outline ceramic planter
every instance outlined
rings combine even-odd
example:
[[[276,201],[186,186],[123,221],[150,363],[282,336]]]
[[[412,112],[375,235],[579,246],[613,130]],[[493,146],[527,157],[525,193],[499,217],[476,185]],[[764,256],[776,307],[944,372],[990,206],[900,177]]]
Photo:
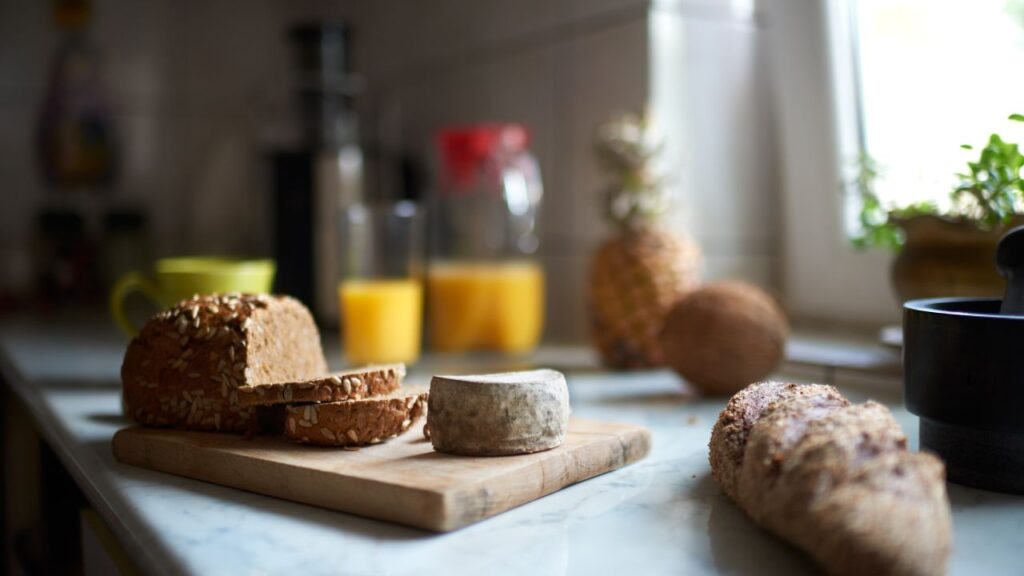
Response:
[[[999,240],[1006,230],[1024,223],[1024,217],[1017,217],[1007,225],[991,230],[980,230],[971,221],[928,215],[892,220],[904,231],[906,242],[893,263],[891,272],[893,287],[900,302],[917,299],[943,297],[998,297],[1004,293],[1005,282],[996,270],[993,258]]]

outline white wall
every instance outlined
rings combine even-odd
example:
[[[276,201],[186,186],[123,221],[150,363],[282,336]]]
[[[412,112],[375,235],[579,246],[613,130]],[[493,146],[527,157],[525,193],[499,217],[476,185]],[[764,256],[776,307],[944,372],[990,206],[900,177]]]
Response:
[[[642,0],[479,2],[388,0],[356,6],[352,16],[360,31],[360,69],[379,90],[369,97],[377,106],[381,138],[420,151],[429,151],[435,131],[444,124],[491,120],[522,121],[534,135],[532,147],[541,164],[545,183],[542,241],[549,286],[549,341],[586,340],[585,285],[590,255],[610,231],[600,218],[599,192],[607,183],[592,157],[592,138],[595,125],[614,113],[652,105],[663,125],[670,148],[664,161],[681,199],[671,224],[695,237],[705,247],[707,278],[740,277],[772,288],[776,286],[778,217],[773,131],[762,29],[749,2],[647,2]]]
[[[705,276],[709,279],[733,278],[747,280],[777,292],[779,260],[779,197],[773,102],[771,98],[769,64],[765,30],[751,1],[711,2],[660,0],[653,5],[650,17],[652,108],[667,132],[667,168],[681,200],[675,223],[696,238],[705,252]]]
[[[584,281],[590,252],[605,232],[599,215],[598,192],[605,183],[596,172],[592,155],[592,132],[597,123],[613,112],[643,107],[649,95],[646,1],[628,0],[602,2],[529,0],[514,2],[487,0],[479,2],[387,0],[357,6],[352,16],[360,37],[360,69],[377,90],[368,96],[379,119],[375,129],[380,139],[431,159],[433,136],[444,125],[482,121],[512,121],[524,123],[532,133],[531,149],[540,162],[545,188],[541,227],[542,252],[548,275],[548,340],[564,341],[585,339]]]
[[[0,293],[10,284],[24,282],[24,275],[34,214],[39,207],[74,203],[95,218],[108,203],[140,205],[149,212],[158,254],[219,250],[256,252],[268,249],[261,225],[265,178],[261,174],[260,153],[265,130],[276,125],[286,110],[282,80],[288,68],[284,30],[287,15],[281,13],[278,1],[260,0],[244,3],[156,0],[94,0],[89,35],[101,55],[107,92],[120,145],[121,178],[106,198],[48,191],[38,173],[34,145],[36,123],[59,36],[51,17],[52,3],[30,0],[11,0],[0,3],[0,203]],[[231,226],[224,226],[226,213],[233,214]]]
[[[830,4],[811,0],[769,0],[764,4],[771,23],[769,41],[774,56],[772,69],[779,127],[779,155],[783,173],[783,223],[785,304],[792,315],[824,320],[876,324],[899,322],[900,307],[895,299],[888,280],[888,266],[892,256],[883,250],[856,252],[850,246],[844,230],[841,208],[840,185],[842,174],[840,159],[855,157],[855,147],[847,143],[852,139],[848,115],[841,110],[853,86],[838,73],[843,54],[833,52],[829,36],[829,18],[840,16],[829,9]]]
[[[291,22],[313,18],[350,20],[355,29],[355,69],[367,77],[372,88],[362,105],[375,113],[373,124],[363,128],[383,143],[428,155],[436,128],[449,123],[488,120],[520,121],[531,127],[546,186],[542,247],[549,275],[549,340],[583,341],[587,333],[584,303],[586,272],[592,250],[610,232],[599,217],[598,192],[606,184],[591,154],[593,127],[612,113],[651,104],[663,122],[670,147],[665,160],[682,199],[673,225],[693,235],[705,248],[707,278],[742,277],[774,289],[777,284],[778,193],[764,28],[750,0],[558,0],[380,0],[369,2],[252,0],[243,3],[157,0],[95,0],[93,30],[102,53],[126,168],[115,196],[147,206],[154,220],[158,254],[217,250],[266,251],[269,238],[259,225],[268,178],[261,155],[287,132],[289,58],[285,32]],[[0,179],[4,184],[0,214],[0,259],[25,259],[35,208],[61,199],[45,191],[36,174],[32,146],[35,120],[56,38],[48,1],[12,0],[0,4]],[[11,268],[0,265],[1,293]]]

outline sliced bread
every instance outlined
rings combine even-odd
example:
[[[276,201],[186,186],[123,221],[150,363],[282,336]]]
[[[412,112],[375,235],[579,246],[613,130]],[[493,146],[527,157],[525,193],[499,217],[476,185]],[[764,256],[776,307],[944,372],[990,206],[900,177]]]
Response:
[[[428,393],[426,389],[417,387],[399,389],[385,395],[337,402],[287,405],[284,432],[286,437],[300,443],[334,446],[354,446],[378,443],[406,432],[426,410]]]
[[[337,402],[387,394],[399,388],[406,372],[404,364],[393,364],[358,368],[318,376],[298,381],[286,381],[274,383],[257,383],[237,389],[238,403],[243,406],[266,406],[278,404],[299,404],[313,402]]]
[[[243,433],[259,428],[259,415],[256,408],[239,404],[238,390],[258,382],[287,382],[302,381],[328,372],[318,330],[309,311],[294,298],[266,295],[225,294],[193,297],[153,316],[128,346],[121,370],[125,415],[145,425]]]

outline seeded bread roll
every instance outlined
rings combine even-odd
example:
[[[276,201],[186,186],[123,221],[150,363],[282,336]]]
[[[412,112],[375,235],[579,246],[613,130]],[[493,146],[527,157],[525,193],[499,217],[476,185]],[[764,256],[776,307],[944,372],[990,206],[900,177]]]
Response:
[[[354,446],[378,443],[397,436],[409,430],[412,425],[426,410],[428,395],[426,389],[419,387],[401,388],[383,396],[336,402],[286,406],[285,437],[300,443],[333,446]]]
[[[713,475],[727,493],[753,520],[812,555],[829,574],[943,574],[951,547],[951,522],[942,463],[932,455],[906,451],[906,439],[886,407],[873,402],[851,405],[831,387],[764,383],[749,386],[733,398],[722,413],[712,435],[710,456]],[[724,479],[732,479],[729,490]]]
[[[238,403],[244,406],[260,405],[268,406],[277,404],[319,402],[334,402],[387,394],[399,388],[406,373],[404,364],[392,364],[390,365],[372,366],[347,370],[295,382],[258,383],[237,389]]]
[[[302,381],[327,372],[318,330],[309,312],[301,303],[289,297],[228,294],[196,296],[152,317],[129,345],[122,365],[123,403],[126,415],[145,425],[245,433],[259,428],[259,418],[255,407],[240,405],[238,389],[259,383]]]

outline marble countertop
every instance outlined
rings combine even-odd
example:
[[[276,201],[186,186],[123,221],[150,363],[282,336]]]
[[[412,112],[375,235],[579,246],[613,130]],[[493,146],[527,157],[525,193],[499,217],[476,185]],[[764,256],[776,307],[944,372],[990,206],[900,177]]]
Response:
[[[112,433],[127,424],[120,416],[118,373],[125,341],[106,326],[88,322],[49,324],[23,321],[0,323],[0,365],[4,377],[27,406],[44,436],[131,556],[146,573],[171,574],[400,574],[653,574],[813,574],[814,568],[798,552],[753,525],[724,497],[710,478],[706,455],[710,429],[725,400],[695,396],[670,372],[612,374],[594,370],[585,350],[544,349],[538,361],[567,371],[574,414],[583,417],[641,424],[653,430],[653,452],[642,462],[579,484],[462,530],[439,535],[123,465],[114,460],[109,446]],[[950,568],[951,574],[1020,573],[1019,552],[1024,546],[1024,499],[949,485],[955,523],[955,551]],[[916,419],[899,406],[899,390],[889,386],[843,388],[853,400],[870,396],[890,406],[916,446]],[[414,369],[411,379],[423,381],[443,364],[433,359]]]

